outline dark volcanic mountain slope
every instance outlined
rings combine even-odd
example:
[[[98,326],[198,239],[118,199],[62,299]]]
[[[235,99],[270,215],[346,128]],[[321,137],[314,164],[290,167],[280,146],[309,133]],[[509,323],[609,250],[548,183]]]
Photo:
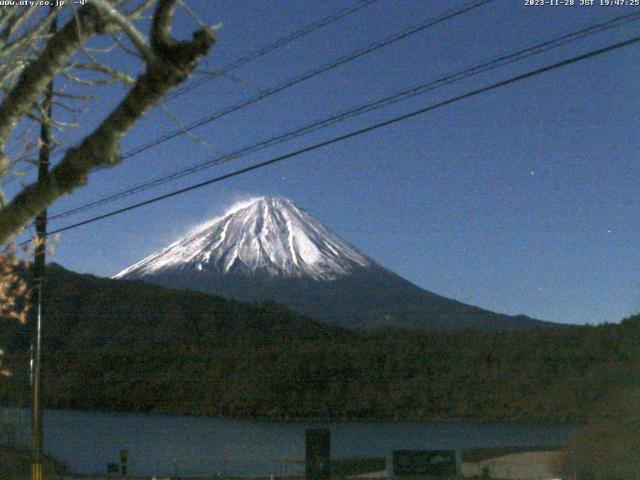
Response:
[[[143,277],[143,279],[177,289],[186,288],[209,292],[243,301],[257,301],[274,300],[304,315],[349,328],[388,328],[421,329],[443,331],[465,330],[488,331],[503,331],[535,328],[556,325],[527,317],[502,315],[446,298],[420,288],[380,266],[356,269],[350,275],[323,282],[302,278],[273,277],[260,272],[254,275],[232,274],[223,274],[211,272],[169,271]]]
[[[140,279],[175,288],[188,288],[245,301],[273,300],[308,316],[349,328],[375,328],[384,327],[435,330],[515,330],[554,325],[525,317],[502,315],[446,298],[420,288],[379,265],[324,226],[315,218],[286,199],[265,197],[233,209],[227,214],[208,223],[205,227],[119,273],[115,278]]]

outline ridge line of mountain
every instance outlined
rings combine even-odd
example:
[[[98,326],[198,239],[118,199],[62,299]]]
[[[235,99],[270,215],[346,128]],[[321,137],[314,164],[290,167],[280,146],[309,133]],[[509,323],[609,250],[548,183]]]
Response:
[[[341,238],[310,214],[287,199],[276,197],[259,197],[235,207],[223,215],[206,222],[201,228],[138,262],[113,277],[121,279],[140,279],[172,288],[187,288],[242,301],[275,301],[303,315],[349,328],[370,328],[391,327],[403,329],[454,330],[474,329],[485,331],[526,329],[554,325],[522,315],[501,314],[445,297],[419,287],[382,266]]]

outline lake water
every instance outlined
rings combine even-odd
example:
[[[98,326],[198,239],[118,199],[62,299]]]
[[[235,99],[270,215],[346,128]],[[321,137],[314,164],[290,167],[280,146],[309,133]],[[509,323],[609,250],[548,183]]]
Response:
[[[315,427],[330,428],[332,457],[385,456],[391,449],[460,449],[477,447],[555,445],[565,443],[576,428],[565,426],[555,426],[463,423],[451,422],[381,422],[369,423],[337,422],[297,423],[250,421],[184,416],[82,412],[76,411],[46,411],[44,417],[45,451],[66,464],[76,473],[105,473],[107,462],[118,462],[120,449],[129,451],[129,470],[131,475],[178,475],[189,476],[222,474],[244,476],[261,476],[300,473],[303,468],[305,429]],[[29,445],[29,414],[24,411],[24,422],[17,439],[24,445]]]

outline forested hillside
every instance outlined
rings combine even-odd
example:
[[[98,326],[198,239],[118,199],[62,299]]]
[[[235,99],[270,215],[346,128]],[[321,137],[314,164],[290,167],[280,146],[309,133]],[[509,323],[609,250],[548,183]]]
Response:
[[[242,417],[294,418],[398,418],[539,421],[577,421],[587,418],[606,396],[640,382],[640,316],[613,325],[498,333],[436,333],[400,331],[351,332],[296,315],[275,304],[243,304],[193,292],[177,292],[137,282],[119,282],[60,271],[67,294],[52,287],[47,304],[50,312],[45,329],[44,373],[46,405],[59,408],[190,413]],[[23,327],[6,328],[3,343],[15,374],[0,386],[2,403],[26,403],[28,396],[26,341]]]
[[[384,333],[346,339],[319,338],[295,341],[207,339],[201,341],[158,343],[130,348],[101,348],[88,352],[58,354],[48,362],[48,404],[63,408],[86,408],[194,413],[214,415],[261,417],[418,418],[440,419],[463,418],[486,420],[569,421],[586,419],[594,406],[613,391],[640,380],[638,345],[639,322],[635,320],[618,327],[608,326],[551,333],[482,335],[474,333],[447,335]]]

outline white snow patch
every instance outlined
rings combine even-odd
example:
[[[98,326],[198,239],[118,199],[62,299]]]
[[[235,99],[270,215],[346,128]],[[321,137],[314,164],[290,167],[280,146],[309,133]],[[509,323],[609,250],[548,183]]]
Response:
[[[259,200],[262,197],[256,196],[251,196],[253,197],[244,198],[235,202],[225,210],[223,214],[216,216],[209,220],[200,223],[188,229],[183,238],[193,236],[198,234],[210,227],[226,216],[232,214],[241,209],[245,208]]]
[[[203,223],[191,230],[187,236],[117,274],[114,278],[138,277],[179,268],[185,270],[250,273],[260,271],[279,276],[290,276],[329,280],[349,273],[355,268],[373,264],[371,260],[325,227],[316,219],[287,199],[275,197],[258,197],[244,200],[236,203],[223,215]]]

